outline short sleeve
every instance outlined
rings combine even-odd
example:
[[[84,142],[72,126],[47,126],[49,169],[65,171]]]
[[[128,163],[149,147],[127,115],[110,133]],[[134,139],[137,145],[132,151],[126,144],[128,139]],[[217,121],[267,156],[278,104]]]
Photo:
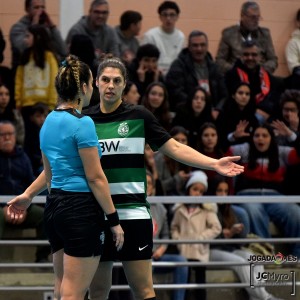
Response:
[[[94,123],[90,117],[86,116],[84,116],[84,117],[80,119],[79,125],[76,132],[75,136],[76,142],[77,140],[77,145],[79,149],[81,148],[98,147],[99,143],[98,138],[96,132]]]

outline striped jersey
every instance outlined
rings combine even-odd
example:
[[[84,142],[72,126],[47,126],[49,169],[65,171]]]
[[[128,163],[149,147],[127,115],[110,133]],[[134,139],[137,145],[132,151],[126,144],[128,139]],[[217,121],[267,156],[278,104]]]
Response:
[[[145,143],[149,144],[153,151],[157,151],[162,145],[170,139],[170,135],[160,125],[154,115],[142,106],[136,106],[123,103],[113,112],[105,114],[101,112],[99,105],[89,108],[84,113],[92,118],[95,124],[97,134],[102,152],[101,164],[109,183],[111,195],[114,203],[118,211],[120,219],[145,219],[150,218],[149,209],[149,204],[146,198],[146,176],[144,158],[144,153]]]

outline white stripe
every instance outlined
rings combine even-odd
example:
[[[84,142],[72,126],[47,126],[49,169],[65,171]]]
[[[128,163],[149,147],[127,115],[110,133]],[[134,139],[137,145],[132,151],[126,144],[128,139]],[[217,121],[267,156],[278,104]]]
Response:
[[[117,138],[115,139],[107,139],[99,140],[103,156],[104,155],[127,154],[144,154],[144,152],[145,138]]]
[[[126,194],[130,194],[145,193],[145,189],[144,182],[123,182],[121,183],[111,183],[109,184],[111,195]]]
[[[138,208],[122,209],[117,209],[119,217],[120,220],[124,220],[141,219],[150,219],[151,217],[146,207],[136,207]]]

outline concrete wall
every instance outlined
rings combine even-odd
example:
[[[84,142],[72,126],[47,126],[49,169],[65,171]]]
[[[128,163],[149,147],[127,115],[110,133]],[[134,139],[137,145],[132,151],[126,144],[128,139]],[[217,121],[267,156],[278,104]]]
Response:
[[[176,0],[181,9],[181,15],[177,26],[187,35],[194,29],[199,29],[206,32],[209,38],[209,47],[212,54],[215,56],[222,29],[239,21],[240,9],[243,0]],[[277,75],[287,75],[287,70],[284,55],[284,49],[291,33],[295,27],[295,15],[300,6],[300,0],[258,0],[261,10],[262,20],[260,25],[270,28],[276,51],[279,58],[279,66],[276,72]],[[110,6],[110,11],[109,24],[114,26],[118,23],[120,14],[125,10],[130,9],[140,11],[143,16],[143,26],[141,34],[148,29],[159,24],[156,9],[163,0],[109,0]],[[0,0],[0,26],[4,33],[7,43],[4,65],[10,65],[10,47],[8,37],[10,27],[24,14],[24,0]],[[59,25],[60,15],[60,2],[65,0],[47,0],[47,10],[55,22]],[[91,0],[82,0],[84,3],[84,12],[87,13]],[[69,16],[61,16],[62,19]]]

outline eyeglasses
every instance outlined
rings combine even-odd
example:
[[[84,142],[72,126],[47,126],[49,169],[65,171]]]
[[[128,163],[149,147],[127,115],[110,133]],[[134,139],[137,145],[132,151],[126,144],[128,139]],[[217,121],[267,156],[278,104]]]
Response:
[[[258,53],[245,52],[244,51],[243,56],[247,57],[252,56],[253,57],[257,57],[258,55]]]
[[[177,16],[177,14],[175,13],[161,13],[161,16],[165,18],[169,18],[167,17],[172,18],[178,17]]]
[[[254,15],[246,14],[247,13],[243,14],[248,18],[252,20],[261,20],[262,19],[260,15]]]
[[[103,15],[105,16],[109,14],[109,11],[103,11],[97,10],[93,10],[93,12],[94,14]]]
[[[6,136],[10,137],[16,134],[14,133],[16,132],[2,132],[1,134],[0,132],[0,137],[5,137]]]

